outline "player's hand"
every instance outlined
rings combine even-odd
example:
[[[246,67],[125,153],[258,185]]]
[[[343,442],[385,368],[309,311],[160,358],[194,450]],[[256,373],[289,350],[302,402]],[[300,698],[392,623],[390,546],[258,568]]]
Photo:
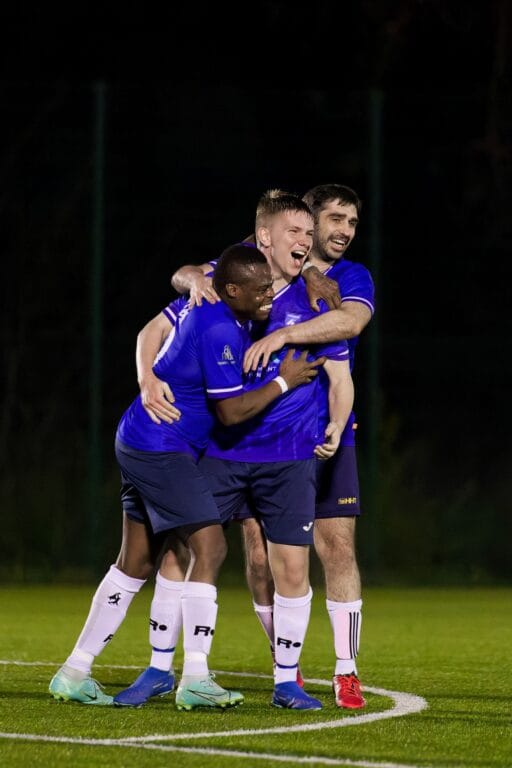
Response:
[[[310,362],[307,359],[308,351],[304,350],[299,357],[294,357],[295,349],[289,349],[280,366],[279,371],[279,375],[284,378],[290,390],[301,385],[311,382],[318,374],[318,369],[325,363],[326,358],[322,357]]]
[[[152,374],[146,377],[140,383],[141,401],[144,408],[154,423],[159,424],[163,421],[169,424],[180,419],[181,413],[179,409],[173,405],[175,398],[168,384]]]
[[[326,460],[332,457],[336,452],[339,446],[341,435],[341,427],[335,422],[330,421],[325,430],[325,441],[323,444],[315,446],[314,453],[316,457],[322,460]]]
[[[269,334],[251,345],[247,350],[244,356],[244,361],[243,368],[245,373],[256,370],[261,362],[263,368],[267,366],[272,353],[280,349],[285,345],[286,341],[285,329],[279,329]]]
[[[323,299],[329,310],[338,309],[341,307],[341,298],[338,283],[334,280],[324,275],[315,267],[304,270],[302,274],[306,283],[306,288],[311,308],[315,311],[320,311],[319,300]]]
[[[190,297],[187,305],[191,308],[194,306],[201,306],[204,298],[208,303],[213,304],[221,300],[219,296],[213,287],[211,277],[207,277],[206,275],[199,275],[195,277],[190,289]]]

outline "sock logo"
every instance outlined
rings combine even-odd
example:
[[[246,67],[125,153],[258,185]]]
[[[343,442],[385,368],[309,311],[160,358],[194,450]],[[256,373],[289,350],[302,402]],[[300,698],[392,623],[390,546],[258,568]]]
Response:
[[[167,625],[163,624],[158,624],[158,622],[150,618],[149,621],[150,626],[152,630],[156,631],[157,630],[165,631],[168,629]]]
[[[215,630],[208,626],[200,625],[196,625],[194,631],[194,636],[196,636],[200,634],[202,634],[206,637],[210,635],[214,635]]]
[[[108,597],[108,604],[113,605],[118,605],[120,601],[121,597],[121,593],[118,592],[113,594]]]
[[[279,646],[279,645],[283,645],[288,649],[291,647],[296,648],[301,647],[301,643],[299,642],[294,642],[291,640],[279,637],[278,636],[276,645]]]
[[[106,637],[103,641],[104,643],[108,643],[114,636],[114,634],[110,634],[106,636]]]

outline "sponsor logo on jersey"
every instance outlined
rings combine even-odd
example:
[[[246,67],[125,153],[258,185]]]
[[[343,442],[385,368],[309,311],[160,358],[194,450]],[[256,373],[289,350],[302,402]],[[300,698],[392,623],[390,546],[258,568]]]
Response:
[[[302,319],[300,314],[293,313],[287,312],[286,315],[284,324],[285,326],[289,326],[294,325],[301,322]]]

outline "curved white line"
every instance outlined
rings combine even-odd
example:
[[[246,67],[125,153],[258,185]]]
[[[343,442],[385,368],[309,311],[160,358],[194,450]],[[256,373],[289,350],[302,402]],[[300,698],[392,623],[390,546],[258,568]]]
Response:
[[[337,766],[350,766],[356,768],[419,768],[419,766],[400,763],[365,761],[352,761],[348,759],[340,759],[321,756],[303,756],[253,752],[246,752],[238,750],[226,750],[211,748],[168,746],[156,744],[138,744],[121,740],[103,739],[88,739],[57,737],[39,736],[32,734],[6,734],[0,732],[0,738],[6,738],[32,741],[53,742],[71,744],[82,746],[112,746],[168,752],[174,752],[200,754],[207,756],[217,756],[258,759],[297,764],[319,764]]]
[[[198,739],[206,738],[229,737],[247,735],[264,735],[297,732],[303,732],[365,724],[370,722],[417,713],[428,707],[426,699],[412,694],[365,686],[363,690],[373,694],[387,697],[393,700],[394,705],[391,709],[380,712],[338,718],[333,720],[311,723],[254,729],[238,729],[227,731],[214,732],[167,734],[156,734],[138,737],[130,737],[123,739],[123,743],[136,743]],[[329,680],[317,679],[305,679],[306,682],[330,687],[333,683]],[[271,677],[257,674],[243,673],[243,676],[252,677]],[[217,671],[218,674],[241,676],[234,672]]]
[[[378,695],[384,696],[392,699],[394,706],[388,711],[343,717],[333,720],[269,728],[171,734],[159,734],[137,737],[126,737],[122,739],[94,739],[0,732],[0,738],[18,740],[63,743],[92,746],[113,746],[152,749],[162,751],[196,753],[243,758],[263,759],[300,764],[318,764],[364,768],[417,768],[404,764],[363,761],[354,761],[316,756],[301,757],[229,750],[204,747],[181,747],[174,745],[164,745],[157,742],[240,736],[248,736],[311,731],[357,725],[417,713],[428,707],[426,700],[417,695],[368,686],[364,686],[362,690]],[[271,678],[271,675],[256,673],[225,671],[218,670],[215,674],[242,677]],[[23,666],[59,666],[48,662],[29,662],[0,660],[0,664]],[[323,679],[309,678],[306,682],[331,687],[331,681]],[[141,668],[125,665],[95,665],[126,669]]]

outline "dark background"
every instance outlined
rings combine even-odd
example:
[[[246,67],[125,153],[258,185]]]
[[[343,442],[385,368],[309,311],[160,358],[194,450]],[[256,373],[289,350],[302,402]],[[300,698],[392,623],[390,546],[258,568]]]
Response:
[[[127,4],[122,13],[77,10],[75,17],[50,19],[40,11],[3,15],[0,151],[0,234],[2,249],[2,374],[0,424],[2,519],[0,574],[3,579],[79,579],[102,571],[117,553],[120,531],[117,470],[112,449],[117,420],[137,391],[134,355],[136,332],[174,296],[168,278],[181,264],[207,261],[252,230],[255,206],[262,191],[277,186],[301,194],[316,183],[340,182],[356,188],[363,200],[361,224],[348,256],[370,267],[377,287],[377,314],[359,342],[355,373],[364,516],[359,525],[359,555],[366,582],[486,583],[511,581],[510,323],[512,220],[509,211],[512,170],[511,14],[506,0],[479,3],[429,2],[322,2],[303,8],[282,2],[261,2],[235,12],[223,6],[177,8],[158,18]],[[230,533],[233,571],[239,566],[238,532]]]

